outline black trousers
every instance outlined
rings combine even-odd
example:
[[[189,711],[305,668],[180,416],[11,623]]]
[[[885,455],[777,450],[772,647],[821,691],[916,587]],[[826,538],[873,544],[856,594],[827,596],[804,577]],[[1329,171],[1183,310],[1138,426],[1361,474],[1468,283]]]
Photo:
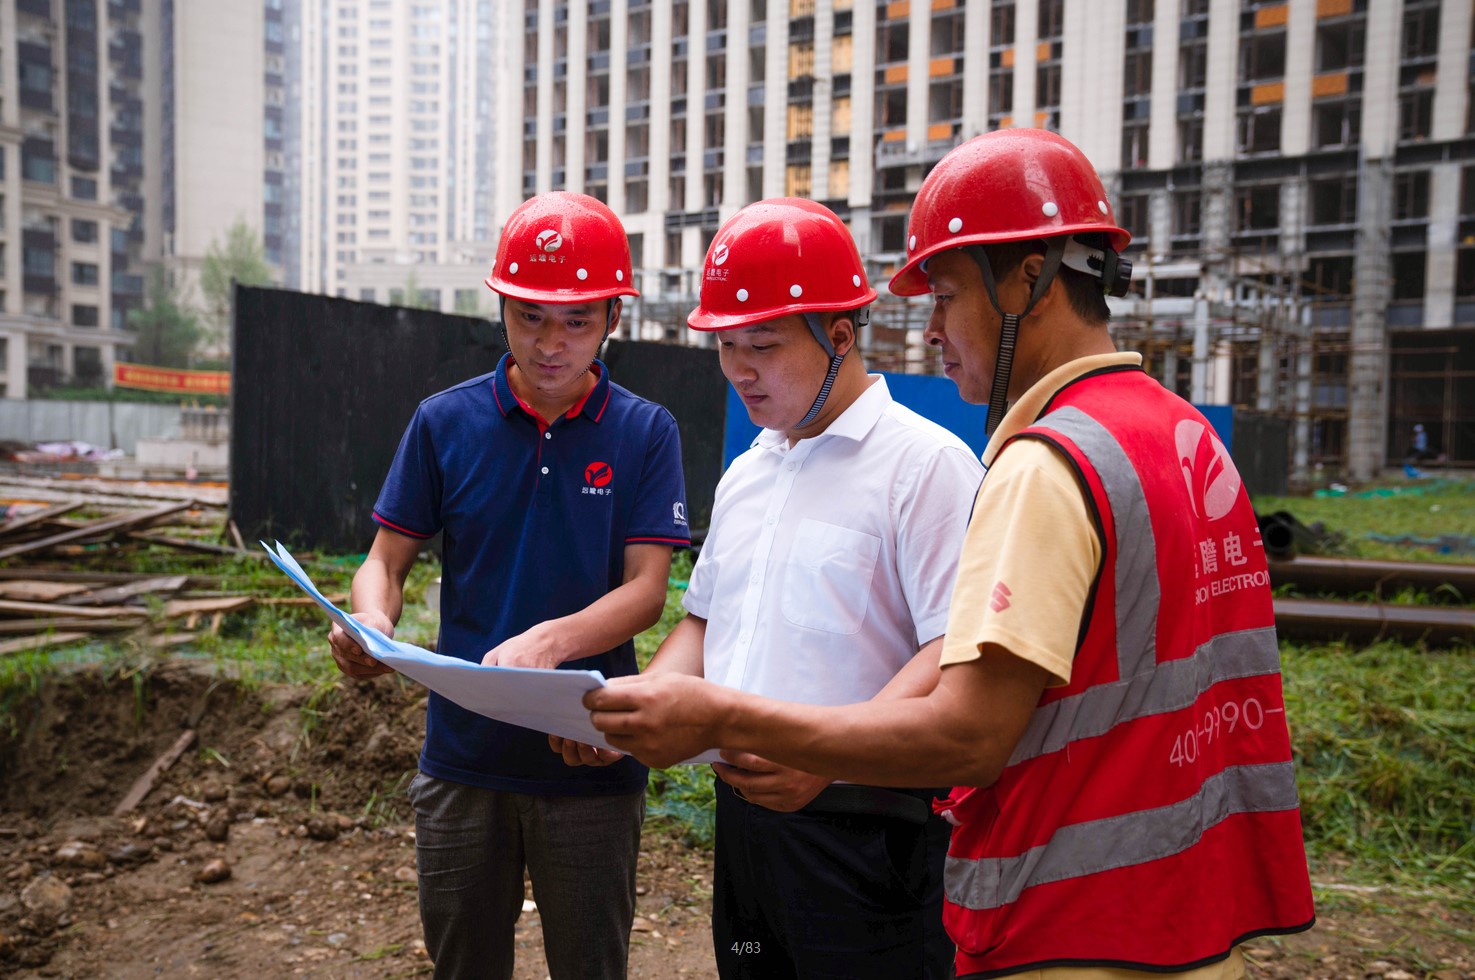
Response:
[[[942,926],[943,870],[950,827],[927,808],[921,824],[882,806],[879,813],[817,811],[815,805],[795,813],[779,813],[744,801],[719,779],[716,783],[716,843],[712,930],[719,976],[725,980],[752,978],[766,980],[853,980],[866,978],[942,980],[953,977],[954,948]],[[934,790],[894,790],[930,803]]]

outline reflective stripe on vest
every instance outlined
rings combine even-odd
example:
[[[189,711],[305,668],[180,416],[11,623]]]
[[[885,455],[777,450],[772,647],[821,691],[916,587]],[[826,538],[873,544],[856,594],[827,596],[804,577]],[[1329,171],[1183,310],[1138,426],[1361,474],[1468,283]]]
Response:
[[[1278,811],[1296,808],[1298,802],[1291,762],[1231,767],[1207,779],[1196,795],[1168,806],[1058,828],[1049,844],[1006,859],[948,859],[945,870],[945,892],[953,903],[969,909],[992,909],[1015,902],[1026,887],[1079,877],[1120,867],[1175,856],[1196,844],[1207,830],[1235,814]]]

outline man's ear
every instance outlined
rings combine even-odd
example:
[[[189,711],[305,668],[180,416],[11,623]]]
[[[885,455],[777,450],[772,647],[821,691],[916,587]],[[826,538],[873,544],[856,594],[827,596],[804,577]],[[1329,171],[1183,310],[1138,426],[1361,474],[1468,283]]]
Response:
[[[622,299],[619,297],[614,297],[610,299],[608,326],[606,334],[606,338],[617,329],[620,323],[622,311]]]
[[[1016,271],[1022,278],[1025,286],[1023,294],[1026,302],[1028,298],[1032,294],[1043,268],[1046,256],[1033,252],[1023,260]],[[1030,316],[1038,315],[1050,304],[1052,297],[1065,288],[1060,273],[1064,267],[1060,266],[1045,292],[1031,310]]]
[[[834,315],[826,328],[829,338],[837,356],[844,356],[858,343],[854,317],[848,313]]]

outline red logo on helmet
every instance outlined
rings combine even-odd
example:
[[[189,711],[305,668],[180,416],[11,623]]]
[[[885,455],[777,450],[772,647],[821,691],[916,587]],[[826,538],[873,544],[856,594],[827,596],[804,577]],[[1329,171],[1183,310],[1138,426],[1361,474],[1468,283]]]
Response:
[[[603,461],[592,462],[586,467],[585,474],[586,483],[591,486],[601,488],[606,486],[611,482],[613,474],[612,467]]]
[[[553,229],[548,229],[539,233],[535,239],[537,245],[544,251],[550,253],[555,252],[564,244],[560,233]]]

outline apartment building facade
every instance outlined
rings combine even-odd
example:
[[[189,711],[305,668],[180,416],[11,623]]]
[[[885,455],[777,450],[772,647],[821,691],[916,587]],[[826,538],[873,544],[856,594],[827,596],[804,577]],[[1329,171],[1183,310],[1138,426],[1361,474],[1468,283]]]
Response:
[[[1124,337],[1161,350],[1151,367],[1188,394],[1295,416],[1303,463],[1319,462],[1364,478],[1394,454],[1389,391],[1400,384],[1393,341],[1403,331],[1445,331],[1449,362],[1475,370],[1475,114],[1472,110],[1472,10],[1465,0],[1018,0],[526,0],[500,6],[517,86],[501,92],[498,118],[521,121],[521,139],[501,140],[499,172],[522,176],[497,189],[497,215],[504,216],[525,196],[553,189],[581,190],[606,200],[626,221],[645,298],[634,331],[674,338],[706,247],[723,219],[751,200],[785,194],[816,198],[842,214],[880,280],[901,258],[907,209],[930,165],[967,137],[1005,126],[1042,126],[1078,142],[1102,172],[1133,240],[1140,295],[1116,308]],[[1432,407],[1452,457],[1475,460],[1475,404],[1452,397]],[[912,346],[920,320],[897,303],[877,317],[910,328]]]
[[[156,265],[168,269],[187,304],[200,300],[195,285],[205,254],[239,220],[261,234],[269,261],[281,264],[285,212],[283,138],[284,78],[282,0],[13,0],[0,5],[0,388],[5,398],[24,398],[31,386],[110,384],[113,362],[131,359],[134,338],[127,315],[144,304],[147,271]]]
[[[506,70],[498,35],[493,0],[291,0],[287,13],[296,33],[289,50],[289,88],[295,93],[289,123],[289,168],[293,171],[295,216],[287,281],[300,289],[363,300],[412,304],[471,313],[492,308],[482,280],[490,266],[496,235],[493,207],[496,78]]]

